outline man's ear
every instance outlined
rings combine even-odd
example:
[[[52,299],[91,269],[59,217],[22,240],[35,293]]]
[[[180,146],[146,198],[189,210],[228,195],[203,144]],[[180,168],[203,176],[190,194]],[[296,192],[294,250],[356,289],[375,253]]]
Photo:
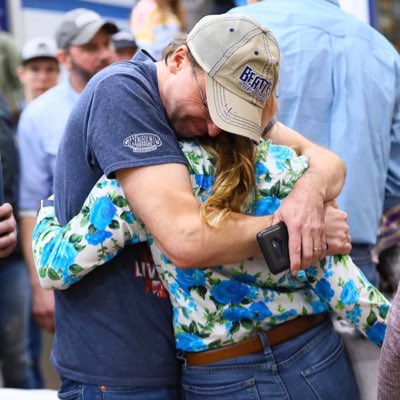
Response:
[[[62,65],[65,66],[66,69],[69,70],[69,66],[70,62],[69,63],[70,58],[68,52],[65,50],[58,49],[57,52],[56,57],[60,66]]]
[[[180,46],[175,50],[169,58],[168,61],[167,66],[170,72],[174,74],[181,70],[181,68],[189,62],[188,55],[188,48],[185,46]]]

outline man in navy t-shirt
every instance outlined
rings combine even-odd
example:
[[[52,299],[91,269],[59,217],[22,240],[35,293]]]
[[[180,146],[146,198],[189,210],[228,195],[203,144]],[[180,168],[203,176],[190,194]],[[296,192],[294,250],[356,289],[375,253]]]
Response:
[[[163,62],[154,62],[145,52],[140,52],[130,61],[115,64],[97,74],[88,84],[71,115],[58,154],[55,182],[56,216],[64,224],[80,210],[84,200],[101,175],[118,177],[133,211],[142,219],[167,257],[179,267],[210,266],[237,261],[260,254],[255,238],[257,233],[267,225],[267,217],[251,217],[234,213],[229,214],[218,229],[212,229],[201,222],[198,202],[194,199],[185,160],[179,148],[176,136],[193,137],[203,135],[218,136],[222,129],[259,141],[262,129],[268,121],[262,121],[263,108],[279,69],[279,53],[271,33],[247,17],[235,15],[208,16],[198,23],[186,39],[178,40],[168,48]],[[56,292],[56,333],[52,359],[63,382],[61,393],[79,396],[86,393],[105,392],[107,399],[174,399],[178,397],[179,367],[175,352],[170,303],[157,277],[151,257],[145,244],[129,246],[115,258],[66,291]],[[307,266],[324,255],[326,246],[322,226],[324,201],[335,198],[342,186],[344,170],[340,160],[329,152],[315,146],[277,122],[268,134],[270,138],[297,147],[298,151],[310,156],[310,168],[296,188],[277,218],[285,220],[292,234],[292,267],[296,269]],[[349,252],[349,244],[339,243],[340,252]],[[303,204],[292,212],[291,202]],[[70,255],[65,252],[65,263]]]

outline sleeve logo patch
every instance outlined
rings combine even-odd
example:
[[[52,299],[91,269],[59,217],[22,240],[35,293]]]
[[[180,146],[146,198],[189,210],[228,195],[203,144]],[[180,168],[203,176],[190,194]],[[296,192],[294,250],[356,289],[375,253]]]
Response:
[[[134,134],[128,137],[123,141],[123,146],[131,148],[134,153],[145,153],[157,150],[157,148],[161,146],[162,142],[159,136],[154,134],[146,133],[140,134]]]

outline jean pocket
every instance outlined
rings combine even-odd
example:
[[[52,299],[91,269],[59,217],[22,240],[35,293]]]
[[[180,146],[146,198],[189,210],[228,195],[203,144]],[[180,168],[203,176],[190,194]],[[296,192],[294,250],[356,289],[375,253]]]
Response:
[[[323,400],[337,400],[339,395],[341,400],[359,400],[358,390],[351,364],[341,339],[338,346],[324,359],[313,366],[303,370],[301,374],[314,394],[314,399]]]
[[[59,392],[58,394],[58,398],[61,400],[83,400],[82,392],[82,388],[80,387],[74,389],[63,392]]]
[[[182,385],[185,400],[209,400],[213,399],[224,400],[260,400],[260,396],[257,389],[255,378],[243,381],[220,386],[199,386],[183,384]]]

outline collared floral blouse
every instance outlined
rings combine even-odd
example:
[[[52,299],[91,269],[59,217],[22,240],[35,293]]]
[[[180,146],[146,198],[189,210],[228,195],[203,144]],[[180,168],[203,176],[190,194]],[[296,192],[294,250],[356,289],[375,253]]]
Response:
[[[201,351],[237,342],[251,336],[257,329],[267,329],[301,315],[333,312],[351,323],[364,335],[377,345],[381,345],[385,334],[387,316],[390,304],[376,288],[372,286],[348,256],[329,256],[295,277],[288,271],[272,275],[263,259],[250,259],[234,264],[216,266],[212,268],[181,269],[174,266],[157,247],[141,221],[137,219],[131,211],[118,181],[102,177],[87,198],[80,213],[62,228],[55,216],[54,207],[42,207],[39,213],[33,237],[34,258],[42,286],[46,288],[65,289],[77,282],[94,269],[102,265],[113,257],[126,245],[147,241],[150,245],[155,264],[164,285],[169,293],[174,312],[174,325],[177,349],[190,352]],[[250,194],[242,208],[243,213],[255,215],[273,214],[308,167],[306,158],[295,154],[292,149],[263,141],[258,147],[255,168],[257,191]],[[181,147],[188,161],[194,196],[201,201],[205,200],[212,189],[214,178],[213,158],[202,147],[191,141],[181,141]]]

